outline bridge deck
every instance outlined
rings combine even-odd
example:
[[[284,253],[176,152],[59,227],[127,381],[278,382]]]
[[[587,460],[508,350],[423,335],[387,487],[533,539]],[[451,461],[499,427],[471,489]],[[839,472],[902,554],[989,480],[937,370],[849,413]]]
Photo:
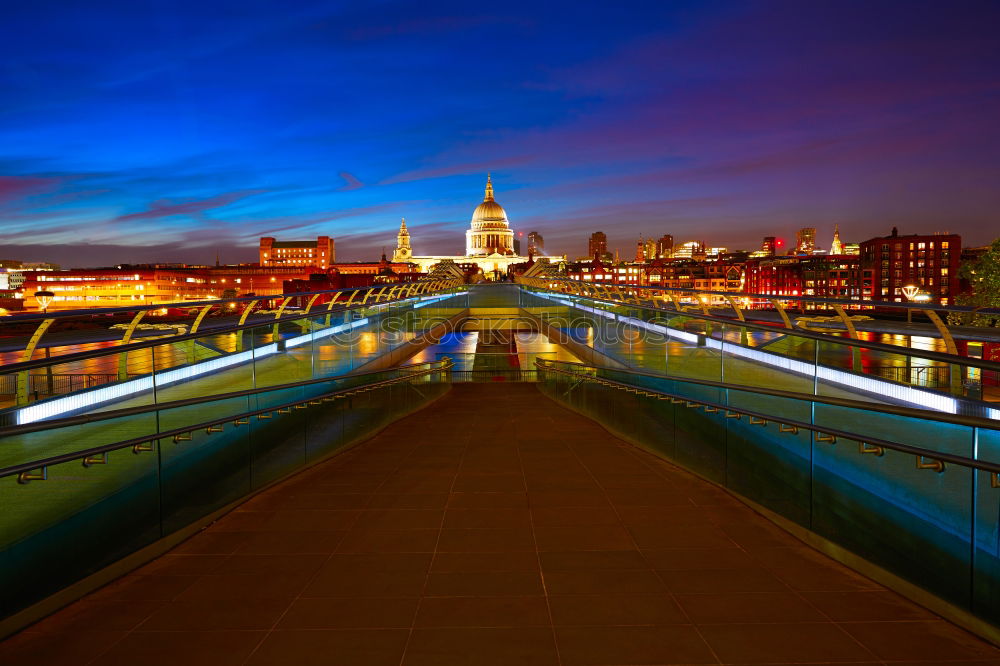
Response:
[[[432,407],[396,423],[365,444],[261,494],[170,553],[0,644],[0,663],[111,664],[587,664],[885,662],[999,663],[1000,651],[804,546],[717,488],[616,439],[594,423],[554,404],[529,384],[460,384]]]

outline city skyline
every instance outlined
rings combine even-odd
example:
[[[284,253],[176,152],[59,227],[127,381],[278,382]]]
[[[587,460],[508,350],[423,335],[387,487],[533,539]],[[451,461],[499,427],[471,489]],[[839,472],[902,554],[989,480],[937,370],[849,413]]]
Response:
[[[998,223],[1000,159],[1000,92],[994,78],[1000,58],[990,27],[1000,11],[991,3],[966,3],[943,11],[894,3],[780,3],[764,5],[684,3],[584,15],[559,6],[522,8],[512,4],[482,14],[462,5],[413,6],[393,3],[351,8],[313,3],[280,14],[267,2],[253,7],[187,4],[168,13],[122,4],[103,8],[18,6],[5,17],[10,37],[0,48],[4,59],[0,137],[0,241],[10,258],[88,265],[151,261],[253,261],[259,237],[336,237],[341,261],[365,260],[392,246],[401,217],[406,217],[416,253],[457,253],[488,170],[516,233],[541,232],[548,253],[582,256],[589,234],[600,229],[626,257],[640,235],[753,250],[764,236],[783,237],[788,248],[801,227],[817,227],[817,245],[828,248],[835,223],[846,243],[890,233],[958,232],[969,245],[985,245]],[[483,41],[517,47],[482,50]]]

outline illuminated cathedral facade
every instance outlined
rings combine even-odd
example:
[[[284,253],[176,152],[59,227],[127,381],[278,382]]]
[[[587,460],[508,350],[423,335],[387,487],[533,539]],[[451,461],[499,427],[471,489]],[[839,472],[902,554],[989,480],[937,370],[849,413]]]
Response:
[[[484,273],[495,272],[506,273],[510,265],[528,261],[528,257],[520,256],[515,250],[514,233],[510,228],[505,209],[496,201],[491,179],[488,174],[483,201],[474,210],[469,229],[466,232],[466,254],[459,256],[413,256],[409,235],[404,217],[397,235],[397,246],[393,256],[393,262],[406,262],[417,264],[420,272],[428,272],[436,264],[444,260],[450,260],[456,263],[476,263]]]

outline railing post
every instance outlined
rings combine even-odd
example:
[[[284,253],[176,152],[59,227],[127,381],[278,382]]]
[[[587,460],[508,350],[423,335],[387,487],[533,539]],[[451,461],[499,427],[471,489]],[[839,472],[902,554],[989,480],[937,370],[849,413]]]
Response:
[[[242,327],[252,310],[258,302],[258,300],[254,300],[245,306],[243,313],[241,315],[237,325],[239,329],[236,333],[237,337],[236,344],[236,350],[241,352],[244,348],[244,333]]]
[[[44,319],[36,328],[22,354],[21,362],[30,361],[40,340],[46,331],[56,319]],[[16,401],[17,405],[28,405],[30,371],[25,370],[17,373]]]
[[[120,342],[120,346],[128,345],[134,332],[137,328],[139,323],[146,314],[147,310],[139,310],[135,315],[130,323],[127,327]],[[118,378],[121,382],[127,379],[127,370],[128,350],[119,352],[118,357]]]

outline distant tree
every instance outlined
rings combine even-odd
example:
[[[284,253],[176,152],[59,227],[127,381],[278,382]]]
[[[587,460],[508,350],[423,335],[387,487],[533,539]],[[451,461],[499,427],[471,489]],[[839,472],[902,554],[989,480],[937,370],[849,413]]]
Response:
[[[972,290],[968,293],[959,294],[955,300],[956,305],[978,308],[1000,308],[1000,238],[994,240],[986,252],[975,261],[963,265],[959,272],[960,277],[968,281]],[[949,323],[976,326],[1000,326],[1000,316],[971,313],[951,313],[949,317]]]
[[[233,299],[238,297],[238,290],[235,288],[228,288],[223,290],[221,295],[221,299],[225,300],[226,299]]]

